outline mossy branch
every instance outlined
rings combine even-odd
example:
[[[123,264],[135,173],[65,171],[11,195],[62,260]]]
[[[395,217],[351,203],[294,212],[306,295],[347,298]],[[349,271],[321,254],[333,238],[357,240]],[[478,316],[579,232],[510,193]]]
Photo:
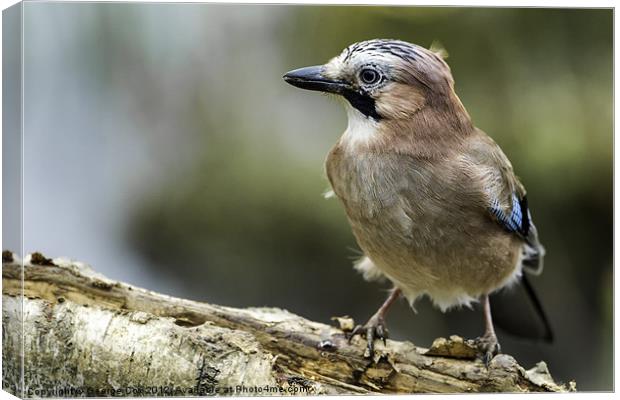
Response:
[[[313,322],[278,308],[257,308],[237,309],[171,297],[105,278],[85,264],[61,259],[51,260],[37,253],[26,257],[23,263],[5,251],[3,260],[3,388],[12,392],[29,396],[125,395],[134,396],[229,394],[307,394],[484,392],[488,391],[517,392],[545,391],[556,392],[574,390],[574,384],[556,385],[543,362],[526,371],[509,355],[497,355],[487,368],[477,359],[471,344],[459,338],[437,340],[430,351],[406,342],[388,340],[387,345],[377,344],[378,355],[372,360],[364,357],[364,341],[358,337],[349,343],[343,329],[352,322],[341,318],[339,327]],[[24,376],[22,389],[21,368],[22,359]],[[20,357],[23,345],[24,357]]]

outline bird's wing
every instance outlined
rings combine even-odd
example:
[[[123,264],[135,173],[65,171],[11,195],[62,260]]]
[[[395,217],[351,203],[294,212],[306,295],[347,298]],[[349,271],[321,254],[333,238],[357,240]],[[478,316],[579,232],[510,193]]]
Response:
[[[503,228],[509,232],[514,233],[522,237],[527,237],[530,229],[530,219],[531,217],[527,205],[527,198],[525,195],[521,197],[515,192],[511,195],[511,201],[510,208],[508,209],[502,205],[499,198],[493,197],[488,208],[491,215]]]
[[[472,169],[478,171],[478,176],[483,180],[484,202],[488,216],[499,224],[504,230],[521,238],[524,243],[523,249],[522,264],[526,271],[536,274],[542,273],[543,265],[544,249],[539,241],[537,231],[527,204],[527,198],[525,189],[514,173],[511,163],[497,144],[482,131],[476,131],[472,136],[468,144],[468,156],[473,165]],[[550,323],[540,301],[525,274],[521,278],[521,286],[529,300],[529,304],[537,318],[526,317],[524,312],[494,313],[499,317],[496,322],[505,330],[518,336],[541,339],[552,341],[553,335]],[[514,310],[515,305],[514,296],[504,293],[508,300],[504,305],[506,310]],[[494,293],[493,304],[497,307],[501,293]],[[510,315],[505,319],[503,315]]]
[[[484,200],[488,215],[507,231],[521,238],[525,242],[523,258],[523,266],[530,272],[537,274],[542,272],[544,249],[538,239],[538,235],[528,206],[526,190],[514,173],[512,165],[499,146],[487,135],[483,132],[478,130],[471,137],[468,144],[468,155],[471,159],[483,182]]]

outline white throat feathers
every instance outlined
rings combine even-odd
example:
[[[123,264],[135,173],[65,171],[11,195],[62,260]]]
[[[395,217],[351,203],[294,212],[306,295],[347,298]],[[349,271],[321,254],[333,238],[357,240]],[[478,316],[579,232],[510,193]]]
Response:
[[[351,150],[370,145],[374,141],[378,139],[379,131],[379,123],[372,118],[365,115],[345,101],[345,108],[347,112],[348,122],[347,128],[341,138],[342,145],[349,150]]]

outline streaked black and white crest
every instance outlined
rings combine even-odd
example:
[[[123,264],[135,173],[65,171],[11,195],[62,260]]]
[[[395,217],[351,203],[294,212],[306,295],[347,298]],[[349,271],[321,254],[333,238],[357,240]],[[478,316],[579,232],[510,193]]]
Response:
[[[346,48],[343,52],[345,62],[357,53],[363,53],[369,55],[380,56],[391,55],[400,58],[404,61],[408,61],[412,62],[421,59],[431,53],[432,56],[439,57],[420,46],[399,40],[381,39],[372,40],[355,43]]]
[[[330,61],[325,67],[326,76],[345,78],[354,77],[365,65],[370,65],[382,71],[390,80],[412,84],[417,82],[432,90],[442,89],[446,83],[450,86],[453,82],[449,68],[439,53],[427,49],[421,46],[400,40],[384,39],[375,39],[352,44],[343,50],[341,54]]]

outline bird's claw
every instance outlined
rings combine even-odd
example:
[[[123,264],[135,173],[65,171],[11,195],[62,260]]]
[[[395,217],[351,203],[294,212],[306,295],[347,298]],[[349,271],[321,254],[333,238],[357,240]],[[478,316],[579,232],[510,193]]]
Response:
[[[482,355],[483,361],[488,370],[490,363],[494,356],[501,352],[501,347],[497,339],[496,335],[492,334],[486,334],[476,339],[476,343],[478,348]]]
[[[349,335],[349,344],[355,335],[361,335],[365,337],[367,341],[368,357],[372,357],[374,353],[374,339],[382,339],[385,346],[387,344],[388,332],[383,318],[376,315],[369,319],[369,321],[364,325],[356,325]]]

